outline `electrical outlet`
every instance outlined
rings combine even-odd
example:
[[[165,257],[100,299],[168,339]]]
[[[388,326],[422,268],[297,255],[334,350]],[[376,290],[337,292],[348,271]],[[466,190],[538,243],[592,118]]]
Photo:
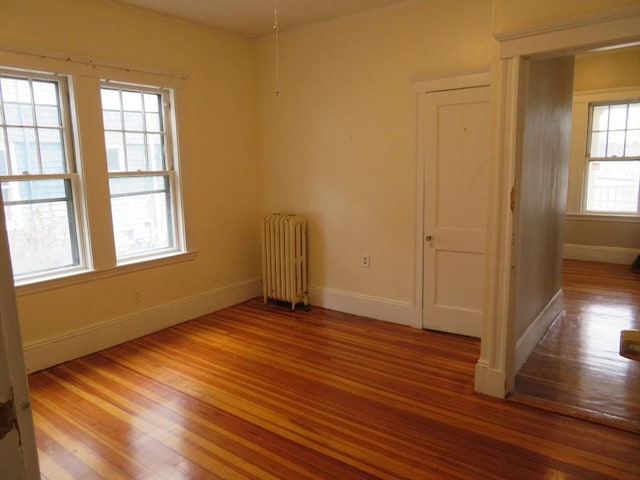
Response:
[[[361,267],[364,268],[370,268],[370,256],[366,254],[363,254],[361,258]]]
[[[136,303],[136,304],[141,302],[141,292],[139,291],[135,291],[134,294],[134,303]]]

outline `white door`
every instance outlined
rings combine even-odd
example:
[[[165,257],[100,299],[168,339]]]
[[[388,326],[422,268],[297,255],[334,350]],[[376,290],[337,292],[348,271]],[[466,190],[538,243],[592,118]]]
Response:
[[[421,94],[420,107],[424,121],[425,183],[423,328],[477,337],[481,336],[484,293],[485,255],[486,241],[485,237],[488,187],[488,162],[490,117],[489,88],[485,86]]]
[[[0,478],[8,480],[35,480],[40,478],[29,396],[15,296],[4,219],[4,209],[0,200]]]

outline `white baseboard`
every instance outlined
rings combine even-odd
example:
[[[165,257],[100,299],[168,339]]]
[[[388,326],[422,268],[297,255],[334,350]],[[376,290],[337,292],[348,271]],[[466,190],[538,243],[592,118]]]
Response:
[[[421,328],[421,319],[416,308],[408,302],[403,302],[322,287],[309,286],[309,302],[313,305],[333,310],[398,324]]]
[[[627,265],[631,265],[640,253],[640,248],[636,249],[616,247],[597,246],[574,244],[564,244],[564,249],[563,258],[567,259],[599,262],[619,264]]]
[[[562,313],[563,303],[563,293],[560,289],[538,315],[516,342],[515,361],[515,372],[517,373],[538,344],[554,320]]]
[[[476,392],[498,398],[504,398],[506,395],[506,375],[504,371],[489,368],[487,362],[480,360],[476,363],[475,372],[475,380],[474,389]]]
[[[262,282],[260,278],[254,278],[171,303],[158,306],[130,315],[114,319],[103,323],[62,335],[24,345],[25,362],[28,373],[36,371],[116,345],[218,310],[237,304],[260,295]]]

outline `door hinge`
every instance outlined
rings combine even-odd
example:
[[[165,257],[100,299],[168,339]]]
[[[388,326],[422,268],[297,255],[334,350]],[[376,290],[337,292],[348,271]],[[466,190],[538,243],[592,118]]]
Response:
[[[10,392],[10,398],[5,402],[0,402],[0,440],[4,438],[7,434],[13,430],[17,423],[17,420],[13,396],[13,392]]]
[[[510,195],[510,208],[513,214],[513,212],[514,212],[516,200],[517,190],[516,186],[514,185],[511,190]]]

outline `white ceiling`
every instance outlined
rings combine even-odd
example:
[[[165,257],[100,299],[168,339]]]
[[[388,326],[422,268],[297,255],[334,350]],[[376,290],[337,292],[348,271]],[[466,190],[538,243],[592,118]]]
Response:
[[[406,0],[116,0],[120,2],[182,18],[221,30],[252,38],[268,35],[273,32],[274,18],[274,7],[277,6],[279,31],[285,30],[333,19],[400,2]]]

